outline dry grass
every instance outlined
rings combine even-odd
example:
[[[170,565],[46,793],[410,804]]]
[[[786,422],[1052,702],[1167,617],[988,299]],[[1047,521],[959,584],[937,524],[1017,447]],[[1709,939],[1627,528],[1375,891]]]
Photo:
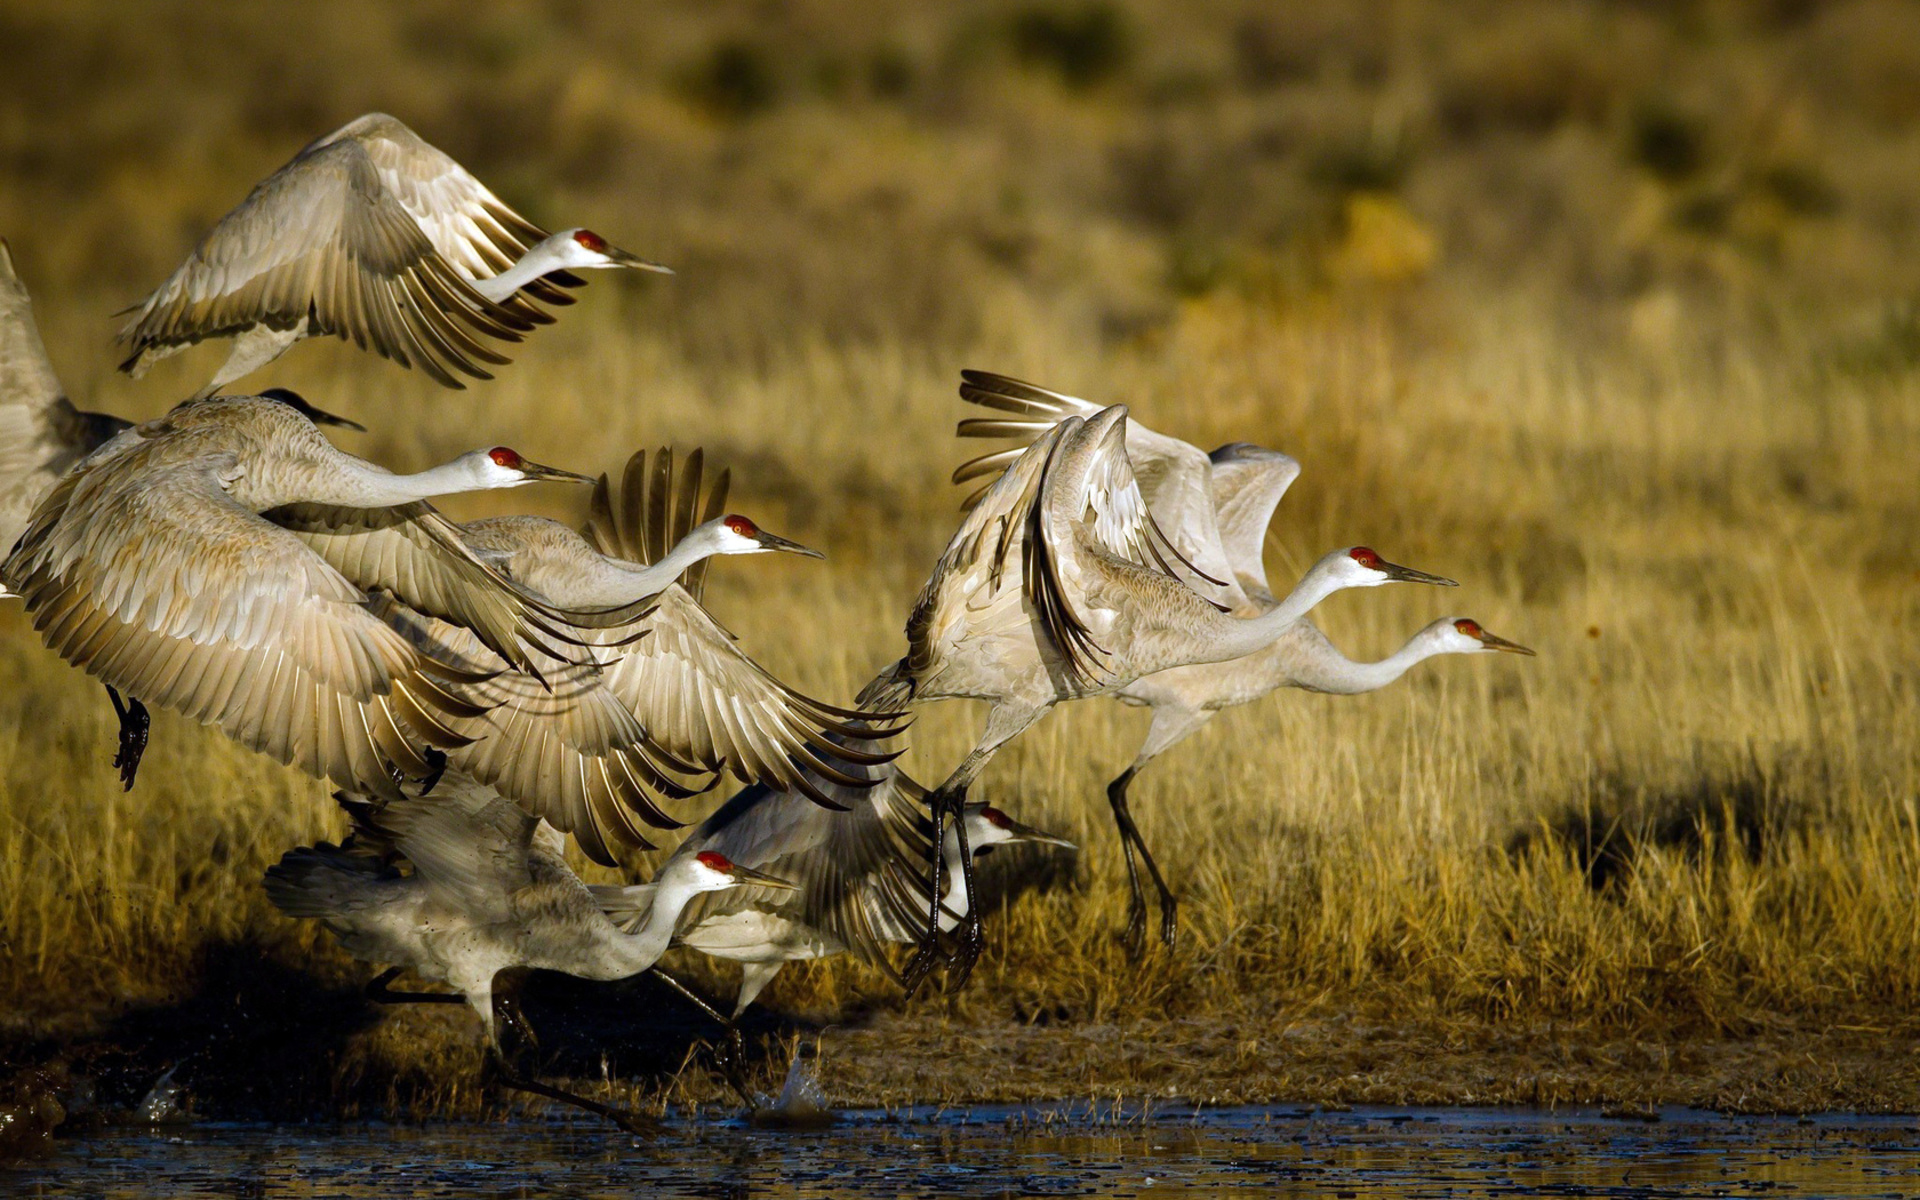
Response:
[[[804,687],[842,698],[897,652],[905,608],[953,523],[957,369],[982,365],[1111,401],[1203,446],[1241,437],[1288,450],[1306,465],[1269,539],[1270,572],[1284,579],[1329,547],[1357,542],[1463,581],[1458,593],[1395,588],[1332,600],[1317,616],[1350,653],[1373,656],[1446,610],[1538,648],[1538,660],[1439,661],[1369,698],[1282,695],[1228,714],[1141,777],[1135,809],[1185,901],[1180,949],[1129,969],[1115,941],[1125,887],[1099,788],[1131,758],[1145,716],[1097,702],[1059,712],[998,758],[981,790],[1084,846],[1081,886],[1018,901],[963,998],[907,1004],[963,1022],[1284,1021],[1354,1012],[1483,1030],[1506,1021],[1662,1040],[1885,1021],[1920,999],[1920,552],[1920,328],[1911,113],[1920,110],[1920,42],[1891,35],[1896,6],[1677,16],[1600,5],[1453,23],[1441,4],[1351,23],[1333,3],[1287,22],[1223,5],[1168,13],[1121,7],[1117,35],[1076,5],[888,9],[898,23],[795,4],[769,29],[756,9],[356,9],[352,19],[201,5],[128,28],[110,5],[17,6],[0,20],[0,211],[75,396],[133,416],[155,412],[211,370],[211,350],[166,364],[141,386],[111,376],[99,317],[159,277],[197,231],[302,139],[370,106],[394,110],[550,222],[580,220],[683,271],[671,282],[601,281],[494,382],[457,396],[336,346],[303,346],[266,375],[376,428],[349,447],[400,467],[497,439],[544,460],[604,470],[640,444],[701,444],[735,467],[741,509],[832,554],[830,564],[742,562],[715,571],[715,607],[755,653]],[[11,608],[0,629],[0,1006],[17,1035],[93,1029],[105,1014],[190,993],[206,979],[206,947],[236,943],[349,980],[339,955],[267,909],[256,880],[282,849],[335,827],[322,789],[162,715],[139,791],[122,796],[109,771],[111,715],[96,687],[46,654]],[[475,1100],[422,1082],[459,1042],[412,1013],[347,1038],[334,1078],[355,1102]],[[872,973],[839,963],[789,972],[766,999],[813,1016],[898,1002]],[[970,744],[980,713],[951,705],[921,716],[909,765],[936,777]],[[560,514],[577,496],[521,494],[454,507],[463,515],[531,502]]]

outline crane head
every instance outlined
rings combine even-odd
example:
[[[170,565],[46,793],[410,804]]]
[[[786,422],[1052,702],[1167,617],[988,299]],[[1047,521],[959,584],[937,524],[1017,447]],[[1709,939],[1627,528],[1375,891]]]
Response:
[[[770,552],[788,552],[814,558],[825,558],[822,553],[761,529],[747,517],[736,514],[731,514],[711,522],[704,528],[713,540],[715,554],[750,554]]]
[[[1467,653],[1495,651],[1534,656],[1536,651],[1492,634],[1470,618],[1443,618],[1431,627],[1442,640],[1442,646],[1450,652]]]
[[[552,236],[546,244],[560,268],[574,269],[630,268],[669,274],[674,273],[663,265],[643,259],[612,244],[594,231],[584,228],[575,228]]]
[[[718,851],[700,851],[689,860],[691,881],[696,891],[710,891],[749,885],[791,891],[798,890],[794,884],[736,864]]]
[[[590,484],[596,482],[591,477],[529,461],[509,447],[497,446],[485,451],[476,450],[462,457],[462,461],[474,475],[476,485],[481,488],[507,488],[547,480],[560,480]]]
[[[1315,569],[1327,571],[1343,587],[1371,587],[1393,582],[1416,582],[1439,586],[1458,586],[1455,581],[1388,562],[1368,546],[1356,546],[1327,555]]]
[[[968,848],[976,857],[999,845],[1023,841],[1076,849],[1073,843],[1014,820],[1002,810],[990,805],[968,805],[965,815]]]

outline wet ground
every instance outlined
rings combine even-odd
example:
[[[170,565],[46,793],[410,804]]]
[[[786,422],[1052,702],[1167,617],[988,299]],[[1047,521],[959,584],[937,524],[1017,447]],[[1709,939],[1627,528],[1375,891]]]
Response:
[[[1890,1197],[1920,1195],[1920,1123],[1912,1118],[1832,1116],[1754,1118],[1669,1109],[1638,1121],[1605,1117],[1596,1112],[1391,1108],[1331,1112],[1286,1108],[1114,1110],[1073,1106],[853,1112],[830,1129],[810,1132],[757,1130],[739,1122],[679,1121],[648,1142],[584,1121],[419,1126],[211,1124],[154,1130],[119,1130],[60,1142],[49,1158],[0,1171],[0,1194],[9,1197],[385,1197],[394,1195],[803,1197],[1276,1195],[1325,1197],[1553,1195],[1623,1197],[1761,1196]]]

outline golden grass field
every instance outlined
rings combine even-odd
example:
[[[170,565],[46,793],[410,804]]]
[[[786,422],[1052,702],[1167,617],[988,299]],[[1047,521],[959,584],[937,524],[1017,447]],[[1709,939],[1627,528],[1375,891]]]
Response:
[[[681,272],[667,281],[599,278],[493,382],[456,394],[340,345],[303,345],[260,376],[370,425],[340,444],[399,469],[497,441],[576,470],[613,470],[639,446],[698,445],[734,469],[736,508],[831,559],[719,563],[709,603],[760,659],[798,685],[841,701],[900,650],[906,609],[957,520],[957,371],[982,366],[1107,402],[1203,447],[1243,438],[1288,451],[1305,465],[1268,538],[1276,583],[1349,543],[1462,581],[1457,592],[1400,586],[1334,598],[1314,618],[1356,658],[1383,655],[1436,615],[1472,616],[1540,657],[1439,658],[1371,697],[1281,694],[1226,715],[1140,776],[1133,807],[1183,902],[1180,946],[1131,968],[1118,944],[1126,883],[1101,788],[1130,761],[1147,717],[1102,701],[1063,708],[998,757],[976,793],[1082,845],[1074,885],[1024,897],[990,919],[990,950],[962,997],[901,1000],[878,974],[843,962],[789,969],[764,1002],[820,1022],[863,1013],[888,1051],[843,1091],[893,1101],[940,1087],[898,1061],[947,1037],[1018,1039],[1035,1028],[1151,1030],[1176,1070],[1081,1045],[1012,1090],[1348,1097],[1681,1098],[1738,1104],[1659,1054],[1557,1089],[1523,1053],[1481,1088],[1398,1086],[1419,1058],[1452,1052],[1465,1079],[1490,1039],[1548,1028],[1552,1046],[1789,1045],[1746,1075],[1781,1104],[1920,1107],[1912,1012],[1920,994],[1920,293],[1920,23],[1904,5],[1489,6],[1472,19],[1447,6],[1100,5],[464,6],[120,6],[25,2],[0,15],[0,216],[75,401],[137,418],[158,413],[212,372],[219,350],[182,355],[137,384],[114,374],[107,315],[157,282],[213,220],[307,139],[373,107],[395,112],[549,227],[582,223]],[[137,791],[122,795],[110,769],[113,717],[99,688],[42,649],[14,603],[0,621],[0,1051],[86,1042],[130,1012],[206,994],[210,955],[247,954],[339,989],[364,971],[265,904],[258,877],[288,847],[340,832],[326,789],[163,714]],[[341,1032],[311,1085],[351,1106],[478,1103],[432,1056],[471,1066],[463,1024],[404,1010]],[[932,782],[971,745],[982,711],[949,703],[919,715],[908,766]],[[550,488],[447,505],[459,516],[524,508],[579,517],[585,497]],[[1423,1029],[1397,1061],[1349,1064],[1340,1028]]]

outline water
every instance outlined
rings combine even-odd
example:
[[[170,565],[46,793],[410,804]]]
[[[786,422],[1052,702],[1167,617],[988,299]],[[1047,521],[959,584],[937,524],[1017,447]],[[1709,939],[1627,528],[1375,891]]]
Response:
[[[651,1143],[588,1122],[402,1126],[389,1125],[289,1126],[214,1123],[161,1132],[118,1131],[62,1142],[52,1157],[0,1172],[0,1197],[174,1197],[611,1196],[786,1197],[1005,1196],[1164,1196],[1459,1197],[1546,1194],[1597,1197],[1920,1196],[1920,1123],[1909,1117],[1740,1118],[1669,1109],[1657,1123],[1623,1122],[1591,1114],[1487,1110],[1369,1109],[1323,1114],[1283,1108],[1134,1112],[1079,1107],[850,1112],[832,1129],[814,1132],[756,1130],[738,1122],[685,1122]]]

